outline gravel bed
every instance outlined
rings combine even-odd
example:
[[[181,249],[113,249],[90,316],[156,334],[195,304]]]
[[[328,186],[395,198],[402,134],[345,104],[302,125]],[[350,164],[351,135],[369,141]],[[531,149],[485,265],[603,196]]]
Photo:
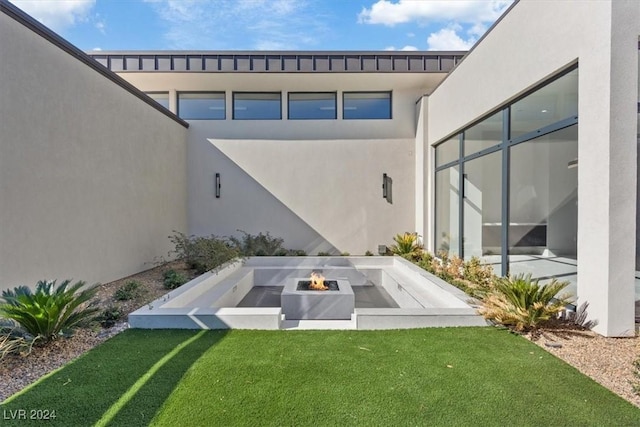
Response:
[[[606,338],[591,331],[557,330],[543,332],[541,337],[534,342],[552,354],[563,360],[594,380],[640,408],[640,397],[634,393],[632,383],[640,383],[640,379],[634,375],[633,361],[640,358],[640,339],[637,335],[631,338]]]
[[[640,397],[633,393],[632,383],[640,381],[634,374],[633,361],[640,358],[640,338],[606,338],[589,331],[566,329],[557,326],[543,332],[537,339],[527,338],[580,371],[640,408]],[[45,348],[35,347],[29,357],[9,356],[0,361],[0,402],[52,371],[63,366],[128,327],[127,322],[121,322],[108,329],[96,328],[79,330],[72,338],[57,340]],[[162,285],[162,273],[170,268],[180,271],[190,278],[194,277],[194,273],[186,268],[182,263],[175,262],[151,269],[136,275],[100,286],[97,295],[101,308],[116,304],[127,314],[168,292]],[[137,300],[120,302],[113,299],[114,290],[131,280],[139,281],[145,293]]]
[[[61,338],[44,347],[38,347],[34,346],[30,354],[26,357],[15,355],[8,356],[0,361],[0,402],[34,382],[44,375],[67,364],[116,334],[128,328],[128,324],[124,320],[105,330],[97,323],[90,328],[77,330],[71,338]],[[112,306],[118,306],[124,314],[123,319],[126,319],[126,315],[169,292],[163,285],[163,272],[169,269],[173,269],[184,274],[189,279],[194,277],[195,273],[187,268],[182,262],[172,262],[151,269],[138,274],[105,284],[98,285],[96,296],[98,306],[102,309]],[[113,296],[116,290],[131,280],[139,281],[142,295],[134,300],[124,301],[116,301]]]

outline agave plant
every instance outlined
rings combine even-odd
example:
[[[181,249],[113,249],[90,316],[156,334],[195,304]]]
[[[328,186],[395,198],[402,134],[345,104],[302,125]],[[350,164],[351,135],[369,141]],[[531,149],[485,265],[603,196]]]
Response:
[[[417,233],[413,232],[413,233],[406,232],[402,234],[398,234],[393,238],[395,243],[390,249],[392,253],[402,256],[407,257],[413,257],[419,255],[422,251],[422,246],[419,242],[419,237]]]
[[[516,331],[527,331],[535,329],[541,324],[561,312],[571,300],[568,294],[558,295],[569,283],[565,282],[560,282],[555,279],[541,286],[538,279],[532,281],[531,274],[500,278],[496,280],[494,290],[486,296],[479,311],[481,315],[488,319],[504,325],[513,327]]]
[[[47,342],[56,338],[60,335],[82,326],[91,320],[98,309],[87,303],[95,296],[98,288],[79,290],[86,284],[82,280],[70,286],[71,280],[66,280],[56,287],[56,280],[52,281],[39,281],[34,292],[25,286],[19,286],[11,290],[3,291],[0,306],[0,315],[12,320],[19,324],[26,332]]]

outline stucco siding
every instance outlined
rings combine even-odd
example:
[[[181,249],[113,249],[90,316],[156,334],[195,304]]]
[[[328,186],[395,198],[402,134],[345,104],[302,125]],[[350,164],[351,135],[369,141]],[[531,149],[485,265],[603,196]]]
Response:
[[[148,105],[132,94],[4,14],[0,14],[0,163],[0,289],[22,284],[33,285],[38,279],[71,278],[92,283],[113,280],[150,268],[154,258],[165,255],[169,248],[167,236],[172,229],[187,230],[186,195],[186,128]]]
[[[427,144],[431,145],[460,130],[491,111],[510,102],[544,80],[577,63],[579,67],[579,139],[578,280],[579,302],[589,301],[590,315],[599,321],[597,331],[606,335],[628,335],[633,333],[634,306],[636,159],[636,107],[638,88],[637,42],[640,31],[640,3],[633,1],[602,1],[542,2],[522,0],[487,35],[429,97],[429,116]]]
[[[367,249],[375,253],[378,244],[390,244],[394,234],[414,229],[414,139],[344,140],[287,140],[219,139],[209,137],[215,124],[195,122],[191,125],[189,147],[189,213],[191,232],[195,234],[237,234],[237,228],[255,234],[262,231],[284,238],[286,247],[304,250],[309,253],[330,250],[362,255]],[[387,173],[393,180],[393,204],[388,203],[382,196],[382,173]],[[221,198],[215,198],[214,173],[221,173]]]

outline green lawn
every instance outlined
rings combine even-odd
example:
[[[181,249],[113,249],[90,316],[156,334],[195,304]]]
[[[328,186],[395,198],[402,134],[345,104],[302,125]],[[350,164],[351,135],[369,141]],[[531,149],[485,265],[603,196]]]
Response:
[[[576,425],[615,426],[640,425],[640,410],[579,373],[573,368],[522,338],[505,331],[491,328],[447,328],[394,331],[176,331],[129,330],[117,336],[78,360],[0,405],[0,425],[128,426],[147,425],[181,426],[350,425],[453,425],[494,425],[541,426]],[[55,421],[19,420],[20,410],[25,410],[27,417],[45,415],[34,411],[55,411]]]

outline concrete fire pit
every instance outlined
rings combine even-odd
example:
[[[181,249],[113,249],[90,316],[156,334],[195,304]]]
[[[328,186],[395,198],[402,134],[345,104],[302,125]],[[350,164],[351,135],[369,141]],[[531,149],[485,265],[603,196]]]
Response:
[[[313,290],[298,290],[299,282],[303,282],[309,279],[297,278],[290,278],[286,282],[283,290],[281,294],[281,308],[286,320],[349,320],[354,312],[355,300],[354,293],[348,281],[346,280],[337,280],[338,289],[321,291]]]

